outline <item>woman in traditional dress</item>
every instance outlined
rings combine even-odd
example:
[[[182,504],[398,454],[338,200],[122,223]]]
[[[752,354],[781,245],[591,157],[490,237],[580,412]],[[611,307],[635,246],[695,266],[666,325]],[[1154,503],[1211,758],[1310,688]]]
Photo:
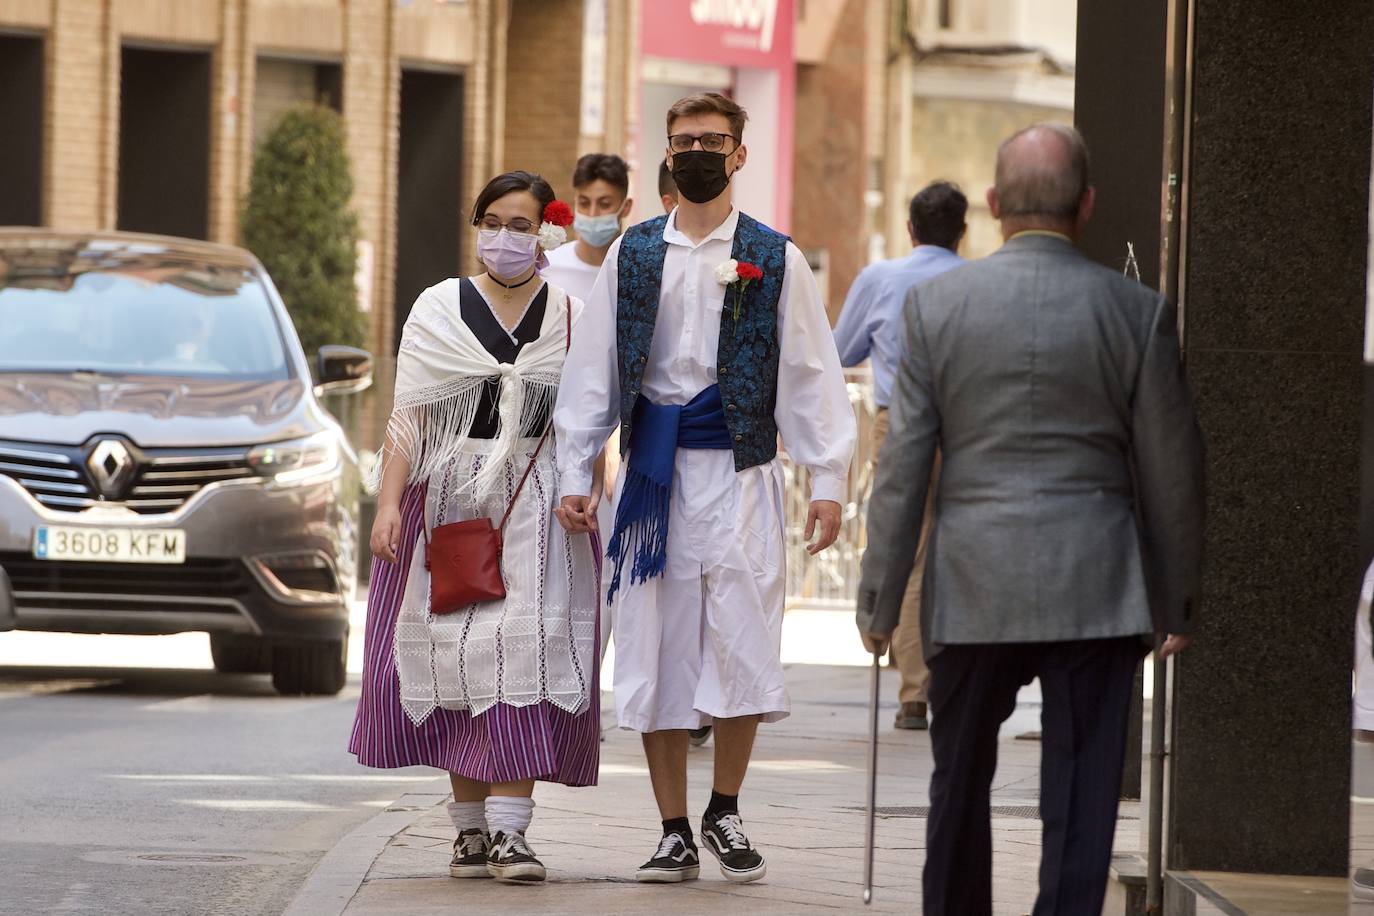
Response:
[[[387,768],[426,764],[449,771],[454,800],[448,807],[458,835],[450,868],[453,877],[493,877],[508,881],[543,881],[546,871],[526,841],[536,779],[581,786],[596,784],[600,739],[597,634],[599,551],[587,536],[567,535],[554,517],[558,500],[554,442],[546,434],[566,352],[583,304],[537,276],[542,252],[560,243],[571,214],[542,177],[515,171],[491,180],[472,210],[483,274],[444,281],[420,294],[404,327],[397,362],[394,408],[373,484],[379,487],[377,517],[370,537],[374,561],[369,595],[363,684],[350,749],[364,765]],[[437,614],[431,606],[426,546],[436,526],[486,517],[496,525],[510,506],[502,565],[506,597]]]

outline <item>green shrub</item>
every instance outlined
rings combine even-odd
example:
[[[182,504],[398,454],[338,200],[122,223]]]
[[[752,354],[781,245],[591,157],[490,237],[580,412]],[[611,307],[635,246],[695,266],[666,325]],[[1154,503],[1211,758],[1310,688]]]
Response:
[[[242,243],[259,258],[277,286],[292,317],[307,354],[311,356],[324,344],[362,345],[367,323],[359,310],[355,282],[359,222],[350,207],[353,184],[341,117],[331,109],[316,105],[303,105],[285,112],[257,151],[241,221]]]

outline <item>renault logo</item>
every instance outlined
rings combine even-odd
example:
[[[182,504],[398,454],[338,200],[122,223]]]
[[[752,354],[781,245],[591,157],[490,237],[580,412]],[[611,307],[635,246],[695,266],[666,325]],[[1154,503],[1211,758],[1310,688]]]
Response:
[[[128,448],[120,440],[108,439],[99,442],[91,452],[86,463],[95,484],[102,497],[107,499],[118,497],[123,491],[136,469],[136,463]]]

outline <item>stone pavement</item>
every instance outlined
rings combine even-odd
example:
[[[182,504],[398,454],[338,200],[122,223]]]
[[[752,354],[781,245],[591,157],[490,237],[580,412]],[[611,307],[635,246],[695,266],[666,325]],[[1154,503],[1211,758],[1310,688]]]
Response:
[[[291,914],[347,913],[356,916],[416,916],[454,912],[591,914],[700,913],[723,904],[755,914],[847,913],[917,913],[931,759],[927,733],[893,730],[897,672],[883,671],[877,845],[874,904],[866,909],[861,902],[869,671],[863,667],[792,664],[787,667],[794,712],[786,721],[760,728],[753,765],[740,799],[746,827],[768,862],[768,878],[750,885],[729,885],[705,852],[700,880],[675,886],[636,884],[634,869],[653,852],[661,832],[637,735],[608,728],[603,745],[600,786],[578,790],[540,783],[529,840],[550,871],[547,883],[539,886],[510,886],[482,880],[456,880],[446,876],[453,831],[443,807],[445,784],[441,779],[396,803],[349,852],[340,848],[327,857],[294,905]],[[1015,735],[1039,728],[1039,698],[1032,687],[1023,692],[1018,709],[1002,731],[1001,758],[994,786],[995,913],[1028,913],[1035,897],[1040,838],[1037,804],[1039,743],[1016,740]],[[709,796],[713,743],[690,752],[689,777],[694,825]],[[1139,807],[1123,803],[1116,851],[1135,852],[1140,848]],[[613,722],[610,694],[603,695],[607,724]],[[367,866],[360,885],[346,871]],[[838,617],[853,631],[850,614]],[[330,884],[338,905],[329,905]]]

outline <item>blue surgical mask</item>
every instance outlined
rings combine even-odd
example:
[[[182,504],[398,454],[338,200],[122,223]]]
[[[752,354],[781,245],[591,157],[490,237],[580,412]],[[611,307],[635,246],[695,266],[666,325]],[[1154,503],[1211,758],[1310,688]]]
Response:
[[[595,248],[603,247],[610,244],[620,232],[620,219],[618,214],[613,213],[600,216],[590,216],[580,213],[576,213],[573,226],[580,239]]]

